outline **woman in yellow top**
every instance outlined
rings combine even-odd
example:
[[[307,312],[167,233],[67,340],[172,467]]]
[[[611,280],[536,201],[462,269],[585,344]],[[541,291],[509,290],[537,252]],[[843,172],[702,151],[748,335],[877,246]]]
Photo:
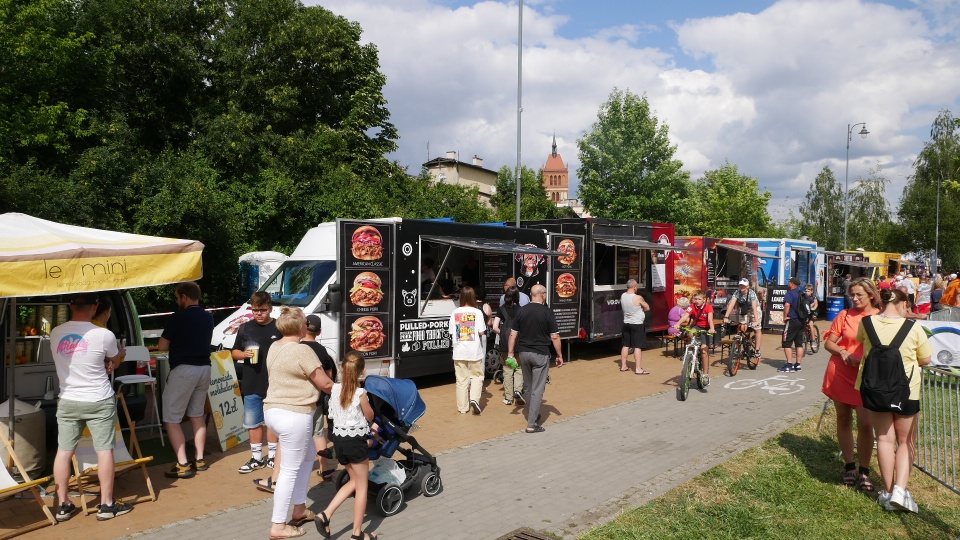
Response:
[[[910,393],[908,399],[901,402],[901,413],[869,411],[877,440],[877,455],[884,486],[877,500],[888,511],[902,510],[912,512],[919,511],[907,486],[915,455],[917,416],[919,409],[921,374],[920,366],[927,365],[930,361],[933,351],[922,328],[913,322],[913,326],[899,348],[906,375],[910,377]],[[881,343],[889,344],[907,321],[906,316],[910,303],[906,294],[896,289],[885,289],[880,292],[883,309],[879,315],[869,317]],[[856,338],[864,345],[864,352],[855,387],[860,390],[864,365],[873,346],[862,321]]]

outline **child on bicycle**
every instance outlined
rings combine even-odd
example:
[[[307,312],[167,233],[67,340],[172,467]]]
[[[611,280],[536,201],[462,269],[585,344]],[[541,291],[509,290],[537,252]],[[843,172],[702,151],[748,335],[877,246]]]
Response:
[[[741,279],[738,284],[738,290],[733,293],[723,318],[723,323],[728,323],[735,307],[739,309],[739,322],[738,331],[745,332],[748,327],[753,328],[755,345],[753,353],[756,358],[761,358],[760,350],[762,337],[761,328],[761,312],[759,299],[755,291],[751,289],[749,280]]]
[[[674,327],[678,329],[683,326],[690,325],[707,332],[701,345],[701,363],[702,371],[706,377],[707,384],[709,384],[709,351],[708,347],[712,347],[713,345],[715,331],[713,306],[706,301],[706,293],[702,290],[696,290],[692,297],[692,302],[681,319]]]
[[[814,286],[808,283],[805,287],[805,295],[801,298],[810,305],[812,316],[807,320],[808,332],[808,336],[814,336],[814,322],[819,304],[814,292]]]

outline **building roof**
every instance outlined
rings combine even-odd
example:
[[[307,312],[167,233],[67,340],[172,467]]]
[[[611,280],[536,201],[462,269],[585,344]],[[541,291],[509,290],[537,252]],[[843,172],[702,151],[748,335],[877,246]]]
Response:
[[[557,153],[555,154],[550,154],[545,165],[544,164],[543,170],[547,172],[558,171],[567,171],[568,169],[564,163],[561,155]]]
[[[443,157],[437,157],[423,164],[423,167],[430,169],[442,166],[455,167],[453,166],[466,167],[489,173],[497,176],[497,171],[478,166],[466,161],[461,161],[454,159]]]

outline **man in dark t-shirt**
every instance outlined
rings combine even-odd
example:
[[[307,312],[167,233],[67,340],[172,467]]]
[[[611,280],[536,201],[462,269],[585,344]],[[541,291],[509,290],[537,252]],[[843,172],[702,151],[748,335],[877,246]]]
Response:
[[[272,298],[267,292],[259,291],[253,294],[249,302],[254,318],[239,327],[231,354],[238,369],[244,405],[244,428],[248,429],[252,455],[249,461],[237,470],[243,475],[266,466],[273,469],[277,445],[277,436],[265,427],[263,411],[263,400],[266,396],[269,383],[266,362],[267,354],[271,344],[282,337],[276,326],[276,321],[271,317],[272,305]],[[263,432],[267,430],[268,454],[265,459],[262,454]]]
[[[203,471],[209,468],[204,459],[206,424],[204,420],[204,409],[211,379],[210,345],[215,324],[211,314],[199,306],[201,291],[195,282],[185,282],[177,285],[175,295],[179,310],[172,315],[159,340],[158,350],[169,351],[169,371],[162,397],[162,418],[178,461],[164,476],[172,478],[188,478],[194,476],[197,470]],[[187,461],[186,442],[181,426],[185,414],[192,426],[195,449],[195,461]]]
[[[509,340],[508,357],[514,357],[514,350],[519,353],[520,364],[523,374],[523,397],[525,401],[525,411],[527,418],[527,433],[537,433],[545,430],[540,424],[540,410],[548,373],[551,342],[557,354],[556,364],[558,368],[563,365],[562,350],[559,335],[559,329],[552,311],[546,305],[546,288],[538,283],[532,287],[530,303],[520,308],[513,322]]]
[[[784,298],[784,319],[785,325],[782,340],[782,346],[786,359],[786,364],[777,370],[781,372],[796,372],[801,370],[801,363],[805,352],[804,347],[804,326],[807,322],[802,320],[797,307],[802,300],[801,283],[800,279],[796,277],[791,277],[788,283],[788,290]],[[792,363],[794,356],[794,349],[796,349],[796,363]]]

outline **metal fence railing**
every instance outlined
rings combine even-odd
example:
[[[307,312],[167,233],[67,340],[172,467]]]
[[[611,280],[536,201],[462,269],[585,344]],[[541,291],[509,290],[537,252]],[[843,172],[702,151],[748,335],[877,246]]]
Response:
[[[960,322],[960,308],[952,307],[947,307],[940,310],[929,313],[927,319],[931,321],[948,322]]]
[[[960,485],[957,480],[960,473],[960,371],[945,369],[923,367],[922,372],[921,407],[919,422],[916,461],[915,466],[956,493],[960,494]]]

